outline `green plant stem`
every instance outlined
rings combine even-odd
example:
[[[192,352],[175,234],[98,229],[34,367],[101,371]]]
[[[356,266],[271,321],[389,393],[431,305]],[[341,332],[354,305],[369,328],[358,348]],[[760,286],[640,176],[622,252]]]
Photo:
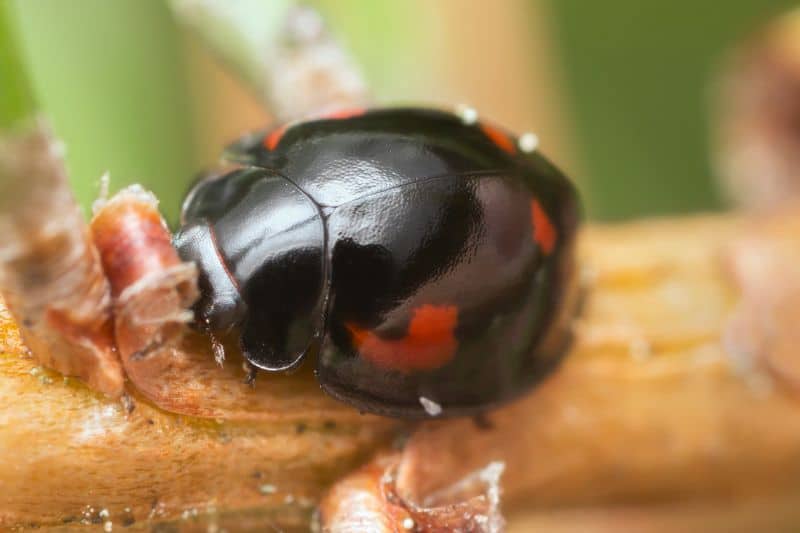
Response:
[[[196,33],[210,50],[223,60],[246,85],[253,89],[258,97],[279,121],[287,121],[335,108],[363,106],[371,99],[359,68],[345,49],[329,31],[317,11],[307,6],[294,6],[289,0],[273,0],[269,2],[246,0],[234,4],[221,0],[172,0],[171,5],[177,19]]]
[[[34,117],[37,111],[37,106],[23,61],[20,56],[18,44],[16,40],[10,2],[0,1],[0,130],[10,130]]]
[[[283,21],[292,3],[287,0],[273,0],[269,2],[263,2],[259,0],[246,0],[234,3],[218,0],[171,0],[170,5],[177,20],[195,33],[211,51],[232,69],[234,73],[262,98],[268,93],[269,87],[268,70],[264,67],[267,56],[275,47]]]

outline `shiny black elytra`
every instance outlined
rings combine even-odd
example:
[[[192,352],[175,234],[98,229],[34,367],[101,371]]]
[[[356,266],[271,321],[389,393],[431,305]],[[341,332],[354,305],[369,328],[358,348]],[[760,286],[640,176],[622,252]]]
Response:
[[[231,172],[199,182],[187,196],[175,243],[184,260],[196,262],[200,268],[202,297],[197,309],[198,319],[215,331],[238,327],[244,356],[258,368],[273,371],[293,369],[309,354],[317,355],[317,375],[324,391],[365,411],[410,418],[435,414],[441,406],[441,416],[476,414],[525,392],[554,368],[569,344],[569,323],[575,308],[573,245],[578,218],[576,193],[567,179],[529,145],[485,123],[439,111],[423,109],[380,109],[341,112],[244,138],[227,150],[226,159],[241,166]]]

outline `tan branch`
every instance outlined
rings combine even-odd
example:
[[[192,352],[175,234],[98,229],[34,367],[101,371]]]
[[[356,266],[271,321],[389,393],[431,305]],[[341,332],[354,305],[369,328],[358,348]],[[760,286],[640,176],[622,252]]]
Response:
[[[504,461],[503,498],[513,527],[513,510],[621,502],[668,502],[688,498],[768,499],[796,497],[800,484],[793,465],[800,465],[800,406],[793,378],[798,361],[786,339],[793,334],[800,272],[790,265],[800,264],[800,215],[796,213],[755,220],[729,216],[662,220],[587,229],[582,236],[580,256],[589,293],[584,313],[576,325],[578,342],[558,373],[527,397],[488,416],[492,428],[480,428],[470,420],[431,422],[416,429],[402,452],[396,482],[399,497],[417,502],[494,461]],[[310,372],[259,379],[253,391],[244,385],[236,357],[216,371],[209,348],[185,350],[188,368],[206,364],[204,378],[195,382],[194,404],[221,402],[225,408],[196,413],[201,416],[238,412],[237,421],[168,414],[140,398],[131,414],[79,384],[43,370],[26,353],[8,315],[2,315],[0,375],[0,525],[50,524],[83,519],[84,506],[108,510],[110,520],[175,521],[211,512],[201,520],[228,523],[303,525],[326,487],[372,453],[385,448],[398,428],[392,420],[364,416],[322,395]],[[747,332],[736,324],[755,310],[763,318],[777,311],[777,320],[746,321]],[[185,342],[199,346],[199,340],[190,335]]]

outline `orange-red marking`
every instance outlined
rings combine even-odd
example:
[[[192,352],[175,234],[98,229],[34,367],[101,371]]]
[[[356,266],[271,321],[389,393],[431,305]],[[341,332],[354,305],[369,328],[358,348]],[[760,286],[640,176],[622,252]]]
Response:
[[[531,221],[533,229],[533,239],[541,248],[545,254],[550,254],[553,250],[556,243],[557,235],[555,227],[537,200],[533,199],[531,202]]]
[[[316,117],[315,120],[339,120],[363,115],[366,111],[364,108],[346,108],[329,112]],[[263,144],[267,149],[271,150],[275,149],[286,132],[293,123],[289,122],[275,129],[265,136],[263,140]]]
[[[352,337],[353,341],[361,356],[379,366],[390,369],[408,372],[412,371],[431,370],[441,367],[452,359],[457,349],[458,343],[455,334],[458,310],[456,306],[442,305],[422,305],[414,310],[407,333],[403,338],[386,340],[369,330],[363,329],[352,323],[344,323]]]
[[[344,119],[351,118],[363,115],[367,111],[363,108],[346,108],[337,110],[322,114],[319,118],[321,120],[339,120]]]
[[[509,135],[499,129],[486,124],[482,124],[481,128],[483,132],[496,146],[510,154],[516,154],[516,147]]]
[[[274,150],[287,130],[290,124],[286,123],[275,129],[265,136],[263,142],[264,146],[270,150]]]

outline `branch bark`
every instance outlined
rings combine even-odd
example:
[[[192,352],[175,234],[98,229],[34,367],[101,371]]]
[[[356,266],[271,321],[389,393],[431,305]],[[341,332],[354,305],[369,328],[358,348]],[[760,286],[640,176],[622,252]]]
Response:
[[[29,123],[15,132],[0,131],[0,235],[0,289],[9,308],[19,322],[28,347],[40,362],[69,376],[77,376],[111,397],[118,397],[123,393],[124,377],[114,346],[110,291],[98,253],[69,186],[62,158],[63,147],[55,141],[43,121]]]
[[[793,379],[799,360],[787,341],[794,333],[800,293],[800,210],[765,219],[728,216],[669,219],[585,229],[579,250],[588,292],[587,306],[576,324],[577,343],[558,373],[527,397],[489,415],[490,429],[480,429],[470,420],[435,421],[418,426],[401,452],[395,490],[403,497],[415,502],[495,460],[506,463],[502,500],[513,531],[515,510],[543,513],[553,507],[627,503],[646,504],[676,502],[691,498],[701,501],[793,501],[800,497],[800,408]],[[187,520],[195,524],[306,527],[312,510],[325,488],[374,453],[389,448],[393,437],[404,432],[394,421],[364,416],[323,396],[309,371],[290,376],[264,377],[244,398],[273,411],[269,417],[234,422],[168,414],[139,397],[132,413],[80,384],[39,368],[26,352],[8,313],[0,314],[0,444],[0,526],[39,525],[99,521],[150,523]],[[221,373],[239,372],[232,360]],[[754,314],[776,320],[748,320]]]

